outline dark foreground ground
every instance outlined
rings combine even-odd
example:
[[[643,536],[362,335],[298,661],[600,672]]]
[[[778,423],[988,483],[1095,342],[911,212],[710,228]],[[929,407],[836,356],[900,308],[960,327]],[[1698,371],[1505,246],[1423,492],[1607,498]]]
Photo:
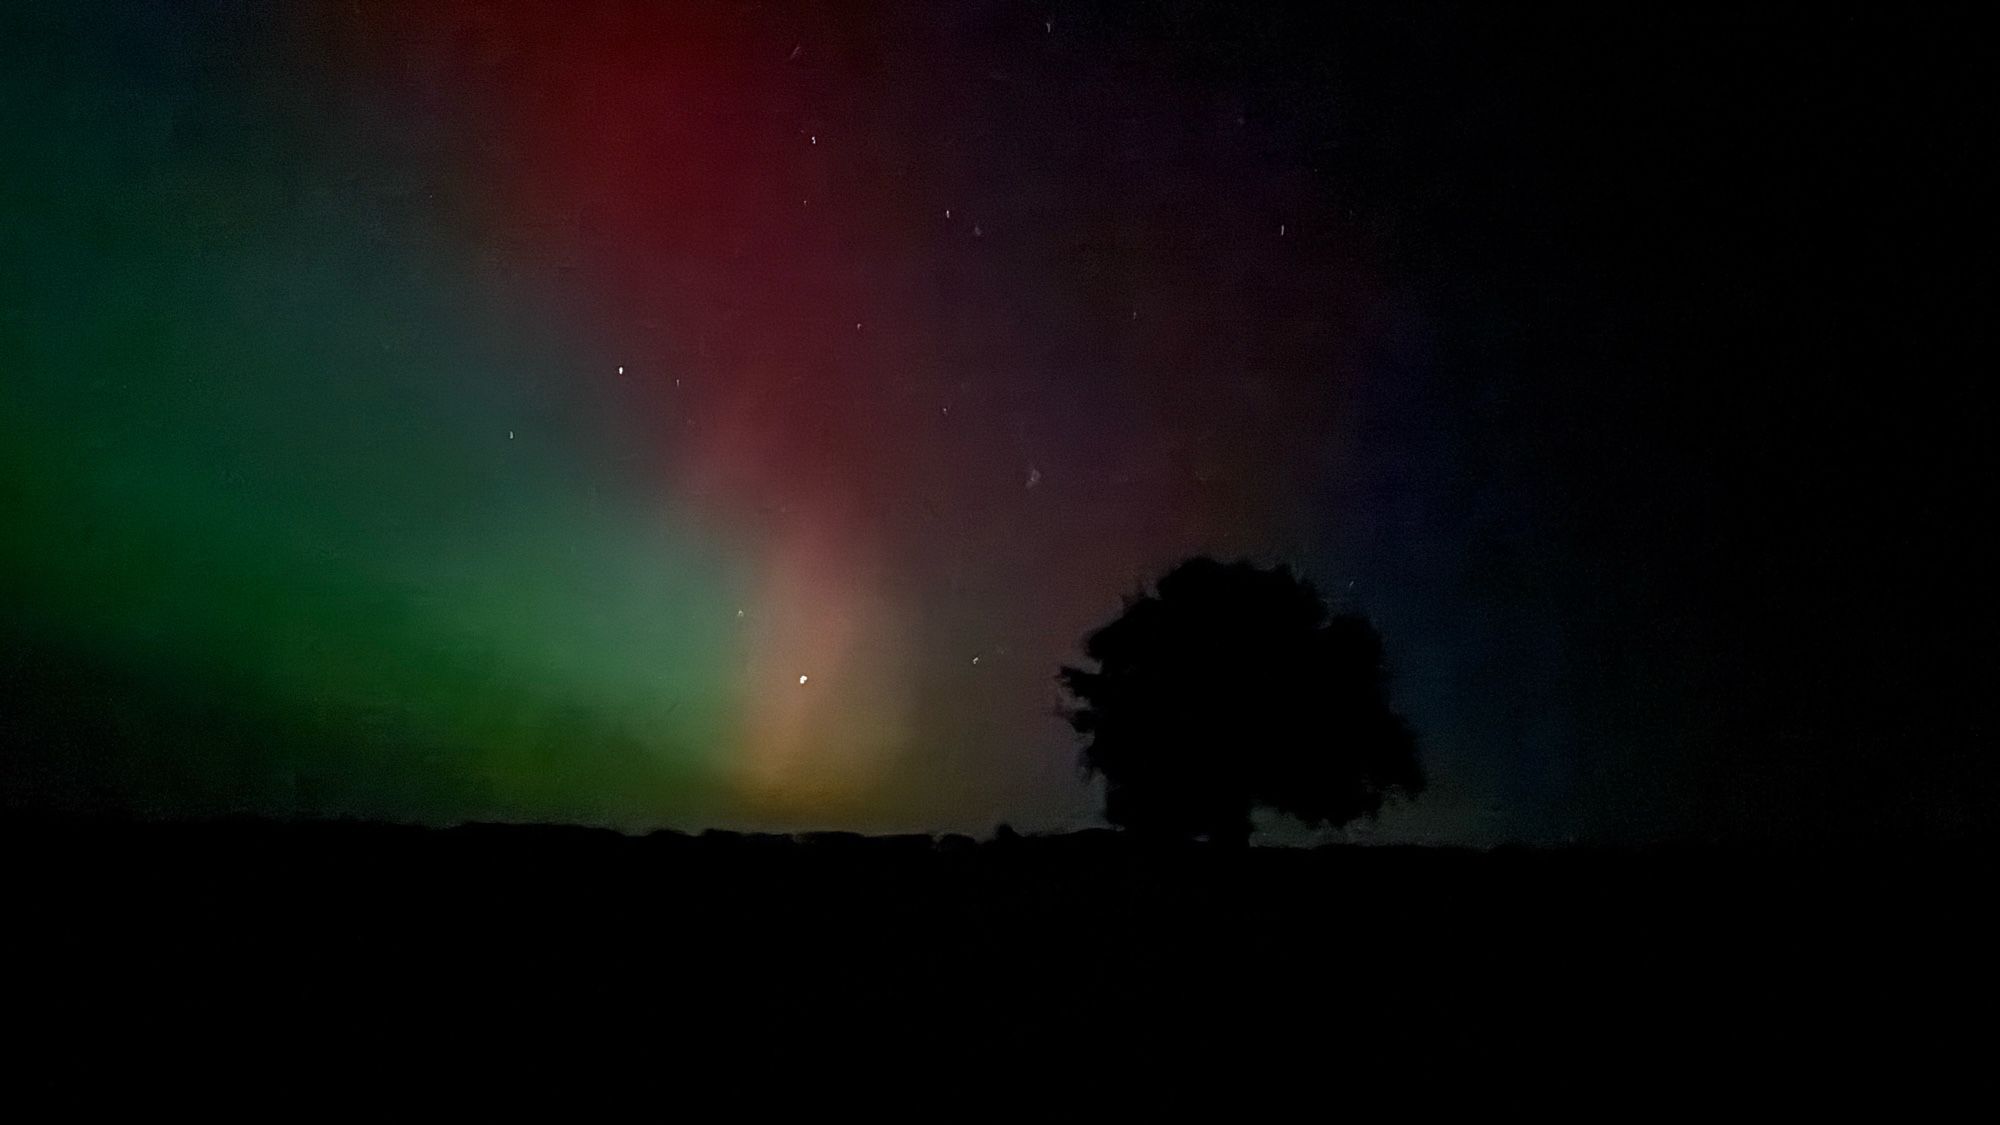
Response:
[[[194,1097],[284,1113],[332,1098],[475,1097],[648,1086],[667,1099],[695,1087],[728,1088],[735,1110],[810,1090],[851,1097],[945,1073],[961,1075],[954,1109],[972,1111],[1024,1075],[1073,1074],[1103,1088],[1171,1097],[1178,1083],[1307,1077],[1336,1100],[1390,1066],[1452,1074],[1446,1059],[1502,1061],[1531,1088],[1638,1068],[1662,1088],[1731,1073],[1817,1082],[1822,1094],[1866,1073],[1928,1089],[1991,1067],[1993,974],[1987,867],[1968,855],[1859,850],[1847,854],[1391,849],[1143,849],[1112,833],[1010,839],[623,835],[580,829],[473,826],[444,831],[351,824],[232,823],[194,826],[15,825],[5,830],[7,1087],[83,1107],[104,1099]]]

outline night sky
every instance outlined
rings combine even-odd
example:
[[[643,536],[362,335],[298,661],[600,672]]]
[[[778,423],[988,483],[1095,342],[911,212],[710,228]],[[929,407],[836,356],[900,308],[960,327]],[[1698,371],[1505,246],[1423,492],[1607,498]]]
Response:
[[[1824,9],[1805,19],[1753,7],[1637,17],[1404,4],[1298,16],[1246,4],[333,3],[10,4],[0,30],[0,532],[10,809],[573,821],[643,828],[1057,829],[1099,823],[1052,676],[1143,581],[1196,551],[1292,563],[1380,627],[1433,784],[1358,836],[1446,842],[1963,831],[1991,792],[1976,647],[1990,416],[1978,406],[1981,243],[1968,225],[1989,99],[1971,97],[1973,49],[1954,29]]]

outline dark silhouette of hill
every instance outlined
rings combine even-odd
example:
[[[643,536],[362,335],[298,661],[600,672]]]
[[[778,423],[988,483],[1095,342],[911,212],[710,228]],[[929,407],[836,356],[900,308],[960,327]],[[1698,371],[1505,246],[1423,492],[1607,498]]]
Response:
[[[1381,637],[1359,614],[1334,615],[1310,583],[1282,565],[1270,568],[1202,556],[1182,561],[1085,641],[1085,653],[1098,670],[1064,666],[1058,679],[1078,703],[1068,718],[1089,741],[1082,762],[1106,781],[1106,818],[1115,825],[1150,834],[1205,836],[1218,842],[1247,842],[1254,806],[1274,808],[1312,824],[1340,825],[1376,813],[1391,792],[1414,796],[1425,787],[1413,731],[1389,706]]]
[[[173,1090],[303,1105],[323,1093],[447,1091],[464,1083],[569,1088],[734,1076],[758,1084],[797,1066],[862,1066],[894,1083],[965,1068],[1003,1075],[1065,1067],[1201,1067],[1206,1074],[1297,1070],[1476,1054],[1563,1069],[1689,1056],[1760,1070],[1864,1056],[1879,1068],[1892,1051],[1962,1051],[1949,1015],[1991,993],[1990,927],[1969,893],[1977,867],[1966,853],[1863,851],[1824,853],[1326,847],[1310,850],[1148,844],[1115,831],[992,839],[660,832],[642,838],[583,828],[477,825],[441,830],[362,823],[27,824],[8,825],[5,947],[16,1086],[158,1098]]]

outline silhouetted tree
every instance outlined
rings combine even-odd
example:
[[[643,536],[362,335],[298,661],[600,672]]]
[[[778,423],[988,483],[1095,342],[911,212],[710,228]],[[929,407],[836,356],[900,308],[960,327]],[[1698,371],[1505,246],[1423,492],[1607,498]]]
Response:
[[[1388,705],[1380,637],[1359,615],[1333,615],[1311,585],[1284,566],[1269,569],[1200,557],[1183,562],[1159,580],[1155,592],[1132,599],[1118,618],[1086,637],[1085,652],[1101,669],[1062,668],[1058,678],[1076,702],[1066,717],[1089,740],[1082,757],[1086,769],[1107,779],[1106,814],[1111,822],[1137,832],[1238,842],[1248,838],[1252,808],[1266,805],[1314,824],[1340,825],[1376,813],[1391,790],[1414,796],[1425,784],[1411,729]]]

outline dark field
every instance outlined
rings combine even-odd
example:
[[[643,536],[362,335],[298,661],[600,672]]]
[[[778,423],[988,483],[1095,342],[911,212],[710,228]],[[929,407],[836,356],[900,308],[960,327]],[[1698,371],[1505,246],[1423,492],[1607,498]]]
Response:
[[[938,1069],[1172,1075],[1191,1065],[1213,1079],[1475,1055],[1524,1063],[1547,1075],[1612,1063],[1706,1075],[1721,1067],[1888,1067],[1921,1054],[1933,1071],[1985,1062],[1992,978],[1982,866],[1933,854],[1659,852],[1403,849],[1146,849],[1110,832],[1043,838],[623,835],[582,829],[476,826],[440,831],[361,824],[16,827],[8,833],[7,1014],[27,1083],[85,1102],[122,1095],[275,1096],[301,1106],[322,1096],[617,1085],[675,1074],[675,1082],[749,1079],[746,1097],[804,1064],[934,1075]]]

